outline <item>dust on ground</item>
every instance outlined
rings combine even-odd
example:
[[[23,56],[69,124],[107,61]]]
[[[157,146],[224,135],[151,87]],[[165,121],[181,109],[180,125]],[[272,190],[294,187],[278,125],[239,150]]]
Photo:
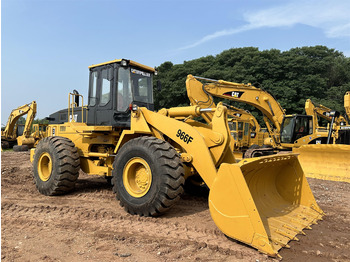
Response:
[[[184,194],[179,202],[166,215],[156,218],[133,216],[127,213],[119,205],[107,181],[101,177],[89,176],[81,172],[74,192],[63,196],[49,197],[41,195],[36,189],[32,178],[33,172],[28,152],[16,152],[6,151],[1,153],[1,261],[8,261],[141,261],[273,261],[277,261],[244,244],[227,239],[215,225],[210,216],[207,199]],[[305,230],[306,236],[298,235],[299,241],[290,241],[291,249],[283,249],[279,252],[284,261],[350,261],[350,183],[326,181],[315,179],[308,179],[316,200],[326,214],[324,220],[313,226],[313,230]]]

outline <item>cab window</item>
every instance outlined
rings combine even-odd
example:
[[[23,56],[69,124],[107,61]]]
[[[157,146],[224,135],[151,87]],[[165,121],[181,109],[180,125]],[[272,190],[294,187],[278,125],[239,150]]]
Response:
[[[292,143],[293,127],[293,119],[292,117],[284,118],[281,135],[281,142],[284,143]]]
[[[89,104],[91,106],[95,106],[96,104],[96,94],[97,88],[98,72],[96,71],[92,72],[91,71],[90,77],[90,81]]]
[[[305,117],[298,117],[296,118],[295,131],[295,140],[296,140],[302,137],[306,136],[310,134],[309,121],[309,119]],[[312,129],[311,130],[312,132]]]
[[[110,100],[110,95],[112,82],[113,76],[113,72],[112,68],[106,68],[102,70],[102,78],[101,89],[100,102],[100,106],[103,106],[107,104]]]
[[[249,131],[249,127],[250,127],[249,123],[245,123],[244,128],[244,136],[248,136]]]
[[[132,68],[131,71],[131,79],[133,87],[134,94],[134,101],[142,102],[147,103],[153,103],[153,90],[152,75],[151,73]]]
[[[132,103],[132,94],[131,90],[130,73],[129,69],[121,67],[118,70],[118,76],[117,97],[117,111],[125,112],[128,108],[130,103]]]
[[[244,123],[242,122],[238,122],[238,140],[242,140],[243,136],[243,131]]]

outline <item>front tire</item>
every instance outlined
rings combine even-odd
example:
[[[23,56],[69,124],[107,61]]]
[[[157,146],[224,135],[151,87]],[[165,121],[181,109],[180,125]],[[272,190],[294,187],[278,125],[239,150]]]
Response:
[[[73,190],[77,179],[79,175],[80,163],[79,155],[77,149],[72,141],[67,138],[55,136],[51,137],[47,137],[41,140],[36,147],[33,164],[34,168],[34,180],[37,188],[40,193],[51,196],[54,195],[59,195],[67,193]]]
[[[113,163],[112,180],[113,190],[116,194],[117,199],[120,201],[120,205],[124,207],[127,212],[144,216],[156,216],[165,212],[169,209],[180,199],[180,195],[183,193],[184,177],[184,171],[182,162],[179,155],[169,143],[154,137],[140,137],[131,140],[124,144],[118,153]]]

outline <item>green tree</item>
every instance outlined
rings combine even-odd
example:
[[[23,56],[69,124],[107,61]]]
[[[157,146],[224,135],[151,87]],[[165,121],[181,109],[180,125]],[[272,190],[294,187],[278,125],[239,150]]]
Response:
[[[161,91],[155,90],[155,108],[183,106],[189,104],[186,92],[185,84],[186,76],[190,74],[210,78],[242,83],[251,83],[271,93],[281,105],[290,114],[295,113],[304,114],[304,105],[307,98],[344,113],[343,98],[345,92],[350,90],[350,58],[345,57],[341,52],[322,46],[305,47],[295,48],[282,52],[276,49],[266,50],[261,51],[256,47],[236,48],[226,50],[215,56],[209,56],[203,57],[175,65],[167,60],[157,68],[158,74],[155,79],[163,84]],[[235,106],[253,111],[257,111],[253,108],[240,103],[234,103]],[[231,100],[226,103],[233,104]]]

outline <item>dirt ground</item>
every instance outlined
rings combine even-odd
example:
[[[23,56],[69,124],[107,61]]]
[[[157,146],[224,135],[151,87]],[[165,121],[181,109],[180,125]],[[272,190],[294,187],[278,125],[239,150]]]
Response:
[[[177,205],[164,216],[157,218],[148,218],[129,215],[119,205],[110,187],[104,178],[88,176],[81,173],[74,193],[57,197],[42,196],[36,189],[32,177],[33,172],[28,152],[16,152],[6,151],[1,153],[1,261],[106,261],[255,261],[277,261],[244,244],[227,239],[212,221],[208,208],[207,198],[196,197],[185,194]],[[350,184],[312,179],[308,179],[317,201],[326,214],[323,220],[311,230],[305,230],[307,236],[299,235],[300,241],[290,241],[291,248],[279,251],[284,261],[350,261]]]

